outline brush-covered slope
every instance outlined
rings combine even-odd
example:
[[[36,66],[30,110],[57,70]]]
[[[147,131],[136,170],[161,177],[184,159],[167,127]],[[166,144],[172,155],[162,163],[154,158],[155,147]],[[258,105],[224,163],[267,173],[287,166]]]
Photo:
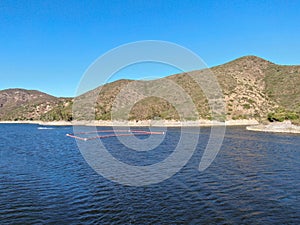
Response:
[[[273,120],[292,119],[296,121],[299,120],[300,110],[300,66],[286,66],[278,65],[258,57],[252,56],[246,56],[225,64],[211,68],[210,71],[215,75],[222,90],[226,111],[225,119],[245,119],[254,118],[260,120],[268,119]],[[128,116],[124,117],[125,111],[120,110],[115,118],[135,120],[152,119],[179,119],[179,115],[174,106],[182,105],[182,113],[187,114],[191,110],[186,104],[186,99],[181,98],[180,89],[188,95],[198,111],[198,117],[184,117],[188,120],[201,119],[212,119],[208,100],[199,86],[194,79],[203,78],[208,70],[200,70],[186,73],[176,74],[165,78],[152,81],[145,81],[119,80],[102,86],[77,97],[82,103],[80,107],[88,110],[79,110],[74,118],[79,119],[86,119],[86,113],[92,113],[91,118],[110,120],[112,108],[118,103],[121,109],[134,100],[136,104],[132,106]],[[71,120],[73,99],[58,98],[36,91],[29,91],[18,89],[0,91],[0,120],[32,119],[53,120]],[[166,90],[163,97],[147,97],[147,93],[157,92],[157,87],[164,89],[166,81],[175,83],[180,88],[172,90]],[[98,97],[91,101],[91,96]],[[173,103],[167,101],[172,98]]]
[[[279,109],[285,112],[291,111],[299,115],[300,109],[300,66],[285,66],[277,65],[261,58],[253,56],[246,56],[222,65],[211,68],[210,70],[216,77],[222,89],[226,106],[226,119],[245,119],[254,118],[260,120],[267,119],[269,112],[275,112]],[[146,97],[136,103],[130,112],[129,119],[134,119],[138,120],[159,118],[164,119],[178,119],[179,117],[173,105],[164,99],[155,97]],[[180,86],[191,98],[195,105],[199,113],[200,118],[205,119],[211,119],[210,110],[208,100],[199,86],[193,79],[201,76],[207,72],[204,70],[188,72],[174,75],[164,78],[174,82]],[[110,113],[116,97],[122,89],[126,88],[132,80],[122,80],[107,84],[100,88],[95,90],[100,93],[97,100],[96,107],[96,119],[111,119]],[[140,93],[132,87],[123,98],[124,104],[128,104],[126,99],[136,99]],[[155,81],[139,81],[143,87],[143,82],[157,82]],[[176,95],[174,92],[169,95]]]
[[[58,98],[39,91],[34,90],[16,89],[8,89],[0,91],[0,120],[35,120],[42,119],[42,117],[48,115],[46,114],[51,114],[51,110],[57,110],[58,108],[62,108],[58,111],[64,111],[66,106],[70,99],[62,98]],[[58,118],[49,118],[50,120],[57,119],[66,119],[61,117],[62,118],[56,117]]]

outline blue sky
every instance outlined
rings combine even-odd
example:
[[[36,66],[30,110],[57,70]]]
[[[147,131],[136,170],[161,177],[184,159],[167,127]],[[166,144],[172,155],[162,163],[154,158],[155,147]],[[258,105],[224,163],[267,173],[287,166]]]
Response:
[[[0,0],[0,89],[12,88],[16,87],[40,90],[56,96],[74,96],[77,87],[84,72],[93,61],[111,49],[129,42],[144,40],[160,40],[172,42],[188,48],[200,56],[208,66],[218,65],[245,55],[256,55],[267,59],[279,64],[300,64],[300,1],[253,1],[187,1],[124,1],[92,1],[57,1],[53,0],[15,1]],[[132,70],[125,70],[117,77],[132,78],[164,76],[176,72],[173,67],[155,67],[142,70],[138,68],[136,73]]]

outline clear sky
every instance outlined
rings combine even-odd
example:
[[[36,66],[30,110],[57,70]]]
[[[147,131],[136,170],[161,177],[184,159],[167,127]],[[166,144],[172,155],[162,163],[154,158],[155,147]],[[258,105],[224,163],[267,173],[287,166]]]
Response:
[[[300,1],[275,1],[253,1],[216,1],[212,0],[178,1],[137,1],[91,0],[85,1],[57,0],[32,0],[16,1],[0,0],[0,89],[12,88],[16,87],[40,90],[56,96],[73,96],[81,77],[90,64],[100,56],[111,49],[126,43],[143,40],[161,40],[173,42],[188,48],[196,53],[210,66],[218,65],[245,55],[256,55],[279,64],[300,64]],[[156,68],[148,76],[164,76],[175,71]],[[123,73],[125,78],[139,78],[139,74],[129,74]],[[143,77],[149,74],[145,73]]]

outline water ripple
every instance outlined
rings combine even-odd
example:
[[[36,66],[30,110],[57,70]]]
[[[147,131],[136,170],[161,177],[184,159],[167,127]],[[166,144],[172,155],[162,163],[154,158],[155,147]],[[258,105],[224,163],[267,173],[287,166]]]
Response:
[[[65,127],[53,129],[40,129],[35,125],[9,125],[1,124],[0,130],[0,218],[1,224],[162,224],[300,224],[300,170],[300,136],[279,134],[259,133],[247,131],[242,127],[236,127],[228,128],[222,148],[213,164],[202,173],[197,170],[204,149],[209,137],[209,128],[201,128],[201,137],[196,152],[189,162],[181,171],[171,178],[159,184],[142,187],[127,187],[108,181],[93,171],[83,159],[74,140],[65,137],[66,133],[72,133],[71,127]],[[178,141],[179,129],[170,127],[167,137],[168,142],[163,143],[160,149],[147,154],[120,150],[116,139],[106,139],[105,144],[111,148],[111,153],[125,162],[135,165],[147,165],[165,158],[170,153]]]

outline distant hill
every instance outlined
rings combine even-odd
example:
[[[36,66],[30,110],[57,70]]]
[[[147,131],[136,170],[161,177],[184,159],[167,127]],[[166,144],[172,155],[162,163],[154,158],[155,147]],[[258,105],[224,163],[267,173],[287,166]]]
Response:
[[[61,111],[57,114],[64,112],[69,103],[69,106],[72,99],[64,98],[58,98],[39,91],[34,90],[16,89],[8,89],[0,91],[0,120],[33,120],[46,119],[53,120],[68,119],[68,117],[60,116],[56,116],[51,117],[51,112],[56,111]]]
[[[254,118],[260,120],[278,120],[291,119],[299,123],[300,107],[300,66],[286,66],[278,65],[258,57],[254,56],[246,56],[225,64],[211,68],[210,69],[216,76],[224,95],[224,100],[226,104],[226,119],[245,119]],[[0,120],[34,119],[51,120],[71,120],[72,99],[58,98],[36,91],[29,91],[17,89],[4,90],[0,92]],[[130,119],[138,120],[159,118],[164,119],[179,119],[178,114],[172,105],[164,99],[153,97],[148,97],[138,102],[132,109],[130,113]],[[191,97],[202,119],[211,119],[210,115],[210,111],[207,99],[196,83],[191,77],[201,76],[204,70],[189,72],[189,77],[186,73],[176,74],[165,78],[176,83]],[[79,97],[82,99],[88,99],[90,95],[101,90],[98,97],[95,108],[96,119],[109,120],[112,106],[116,97],[121,90],[132,81],[130,80],[120,80],[106,84]],[[128,93],[124,99],[124,104],[126,104],[126,99],[136,98],[138,94],[134,89]],[[159,81],[138,81],[141,82],[160,82]],[[180,104],[184,102],[176,102]]]

